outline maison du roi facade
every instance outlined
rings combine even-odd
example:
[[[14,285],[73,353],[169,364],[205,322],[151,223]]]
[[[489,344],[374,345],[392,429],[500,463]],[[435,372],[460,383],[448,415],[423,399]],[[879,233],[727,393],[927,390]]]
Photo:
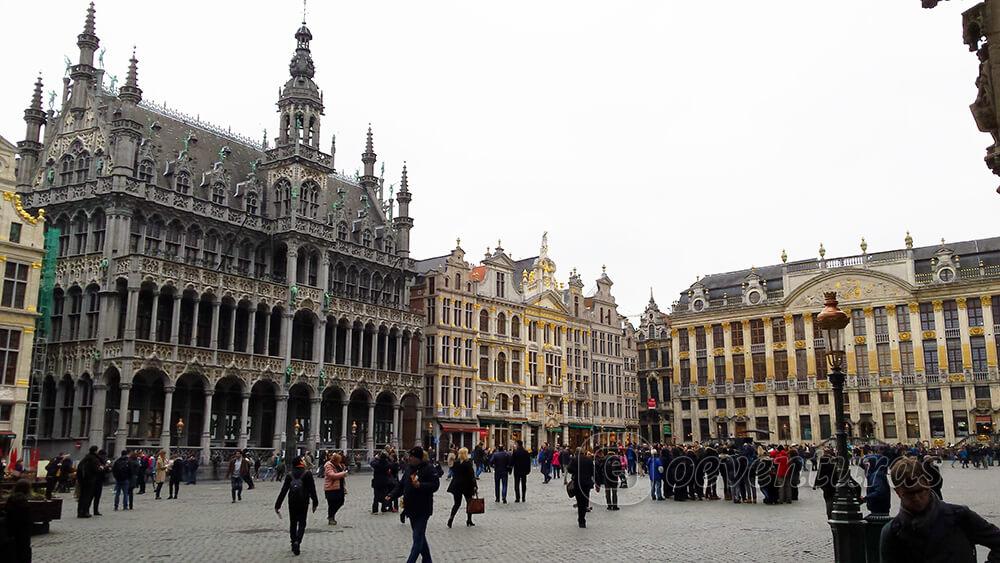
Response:
[[[296,32],[289,78],[279,91],[277,137],[258,143],[143,99],[138,80],[138,61],[134,53],[123,85],[117,88],[94,63],[99,44],[92,3],[77,41],[78,61],[67,68],[62,96],[43,111],[41,77],[24,115],[26,129],[15,186],[29,214],[44,207],[50,225],[60,229],[59,256],[39,423],[39,445],[43,455],[97,445],[116,451],[126,447],[186,449],[206,456],[239,448],[337,447],[365,453],[389,443],[405,446],[420,442],[423,385],[420,377],[422,318],[408,311],[414,263],[410,256],[410,194],[404,166],[398,192],[386,194],[382,177],[376,177],[372,131],[368,131],[362,176],[347,177],[335,168],[333,145],[327,153],[320,148],[323,95],[315,81],[310,31],[304,23]]]
[[[425,312],[426,400],[429,412],[426,430],[436,444],[472,447],[481,441],[490,448],[522,439],[526,447],[537,449],[542,443],[578,445],[612,442],[622,444],[638,440],[638,390],[636,376],[636,341],[632,327],[619,313],[611,289],[613,282],[605,271],[596,281],[596,289],[586,296],[582,279],[574,269],[565,284],[557,280],[555,262],[550,256],[546,234],[537,256],[514,261],[499,244],[478,263],[469,263],[460,243],[447,255],[416,262],[416,269],[419,274],[411,293],[411,309]]]
[[[869,254],[863,239],[860,255],[827,259],[821,244],[819,258],[789,262],[782,252],[782,264],[707,276],[696,281],[673,306],[668,324],[652,327],[657,366],[640,349],[640,370],[646,377],[643,393],[655,394],[670,407],[661,411],[671,417],[670,439],[683,442],[747,435],[782,443],[814,443],[832,437],[833,404],[824,359],[824,342],[813,320],[823,305],[823,292],[836,290],[841,308],[849,314],[847,361],[847,410],[852,436],[889,442],[957,443],[972,436],[986,439],[994,433],[1000,408],[1000,385],[997,368],[1000,296],[1000,237],[915,248],[909,234],[902,249]],[[641,349],[650,346],[650,324],[643,318]],[[656,417],[644,408],[647,420]]]

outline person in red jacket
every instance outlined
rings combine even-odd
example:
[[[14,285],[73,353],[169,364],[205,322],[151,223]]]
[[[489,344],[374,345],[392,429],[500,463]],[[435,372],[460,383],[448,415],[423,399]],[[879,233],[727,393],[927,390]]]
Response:
[[[791,503],[791,474],[788,453],[783,446],[779,445],[773,455],[776,468],[777,485],[779,490],[778,503]]]

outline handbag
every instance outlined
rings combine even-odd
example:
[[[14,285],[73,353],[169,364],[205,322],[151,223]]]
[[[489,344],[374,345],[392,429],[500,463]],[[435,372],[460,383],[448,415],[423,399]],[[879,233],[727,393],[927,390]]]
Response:
[[[570,479],[566,485],[566,490],[568,497],[573,498],[576,496],[576,488],[575,479]]]
[[[483,514],[485,511],[485,500],[477,496],[470,498],[467,502],[467,514]]]

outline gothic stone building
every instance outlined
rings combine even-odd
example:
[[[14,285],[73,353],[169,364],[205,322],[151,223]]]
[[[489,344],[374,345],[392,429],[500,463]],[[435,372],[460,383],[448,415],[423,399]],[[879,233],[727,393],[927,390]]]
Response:
[[[846,409],[853,435],[857,439],[942,445],[970,439],[990,439],[1000,413],[1000,380],[997,369],[1000,322],[1000,237],[915,248],[908,234],[902,249],[869,254],[863,238],[860,255],[828,259],[821,245],[818,259],[788,262],[783,253],[781,264],[702,277],[681,295],[671,314],[673,438],[678,441],[706,440],[730,436],[755,435],[761,440],[777,442],[816,442],[832,437],[833,397],[826,374],[825,343],[813,319],[823,308],[823,292],[836,290],[841,308],[852,317],[848,327]]]
[[[29,210],[44,207],[61,234],[49,349],[41,403],[39,443],[43,454],[96,444],[117,451],[125,447],[192,449],[206,455],[234,448],[341,448],[366,453],[389,442],[405,446],[418,442],[422,384],[419,353],[422,318],[407,311],[411,279],[409,193],[405,166],[398,194],[385,200],[383,178],[376,177],[372,133],[369,127],[362,176],[346,177],[334,167],[334,152],[319,148],[324,103],[310,51],[311,32],[304,23],[296,32],[289,79],[279,91],[277,138],[260,144],[166,108],[143,102],[134,53],[125,82],[119,89],[105,87],[103,69],[95,68],[95,11],[92,3],[78,41],[79,61],[68,68],[60,108],[42,111],[40,78],[25,116],[27,134],[21,143],[17,188]]]

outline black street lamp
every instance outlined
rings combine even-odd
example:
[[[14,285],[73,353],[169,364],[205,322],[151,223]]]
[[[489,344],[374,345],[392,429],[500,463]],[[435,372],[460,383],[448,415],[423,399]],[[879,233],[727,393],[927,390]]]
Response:
[[[844,410],[844,389],[845,375],[843,371],[845,360],[844,330],[850,321],[849,316],[837,307],[836,292],[825,292],[825,308],[816,318],[817,327],[821,330],[826,342],[826,358],[830,367],[829,380],[833,388],[837,451],[837,461],[835,466],[836,484],[831,517],[829,521],[832,530],[835,561],[849,563],[866,561],[865,522],[860,509],[860,489],[849,472],[846,426]]]

